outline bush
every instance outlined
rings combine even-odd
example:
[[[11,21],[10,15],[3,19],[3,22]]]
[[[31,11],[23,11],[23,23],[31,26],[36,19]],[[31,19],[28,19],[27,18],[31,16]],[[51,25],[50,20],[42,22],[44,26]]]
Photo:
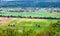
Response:
[[[60,21],[58,21],[55,23],[50,24],[49,29],[50,36],[60,36]]]
[[[21,36],[21,33],[16,30],[9,28],[5,28],[7,29],[4,28],[2,29],[0,29],[0,36]]]

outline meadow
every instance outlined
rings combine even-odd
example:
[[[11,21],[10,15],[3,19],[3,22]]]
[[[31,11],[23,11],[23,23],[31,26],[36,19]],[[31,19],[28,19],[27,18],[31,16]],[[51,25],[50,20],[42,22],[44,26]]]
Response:
[[[0,17],[0,36],[58,36],[56,35],[60,36],[60,29],[59,31],[60,27],[60,20],[56,20],[48,19],[38,19],[24,18],[11,18],[13,17],[9,18],[5,17]],[[3,19],[5,20],[2,20]]]
[[[51,12],[53,13],[41,11],[31,12],[10,12],[2,11],[1,10],[0,15],[5,16],[14,16],[19,17],[17,16],[27,17],[31,17],[29,16],[34,17],[49,17],[56,18],[60,18],[60,13],[56,12]]]
[[[4,23],[0,25],[1,28],[11,27],[17,30],[23,30],[24,28],[25,31],[29,31],[31,29],[35,31],[44,30],[44,29],[48,29],[49,24],[57,22],[59,20],[55,20],[45,19],[35,19],[23,18],[6,18],[11,20],[7,21]],[[2,21],[3,21],[3,20],[2,19]]]

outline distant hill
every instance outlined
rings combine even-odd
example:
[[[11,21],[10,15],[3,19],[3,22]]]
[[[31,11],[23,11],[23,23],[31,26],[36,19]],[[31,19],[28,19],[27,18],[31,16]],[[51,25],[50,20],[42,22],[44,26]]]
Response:
[[[40,2],[36,3],[33,1],[28,1],[30,2],[26,1],[2,1],[4,2],[0,2],[0,7],[56,7],[60,8],[60,2],[55,2],[57,3],[53,2]]]

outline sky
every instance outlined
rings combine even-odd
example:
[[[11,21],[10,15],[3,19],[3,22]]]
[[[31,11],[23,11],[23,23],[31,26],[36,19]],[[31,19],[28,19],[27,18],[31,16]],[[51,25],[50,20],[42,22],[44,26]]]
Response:
[[[32,0],[1,0],[4,1],[34,1]]]
[[[1,1],[37,1],[48,2],[53,2],[51,1],[56,2],[60,2],[60,0],[0,0]]]

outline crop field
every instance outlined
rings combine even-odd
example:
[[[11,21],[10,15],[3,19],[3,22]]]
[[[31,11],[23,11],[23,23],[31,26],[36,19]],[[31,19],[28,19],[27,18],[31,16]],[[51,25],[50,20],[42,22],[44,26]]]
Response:
[[[16,17],[21,16],[25,17],[23,16],[27,17],[31,16],[32,17],[51,17],[56,18],[60,18],[60,13],[56,12],[51,12],[53,13],[47,12],[42,12],[44,11],[37,12],[39,11],[35,12],[8,12],[2,11],[1,13],[0,11],[0,15],[5,16],[18,16]]]
[[[55,20],[43,19],[35,19],[23,18],[10,18],[0,17],[0,22],[1,20],[0,25],[1,23],[0,28],[8,28],[8,27],[12,28],[16,30],[19,30],[20,31],[24,29],[25,31],[29,31],[31,29],[35,31],[43,30],[48,29],[49,24],[57,22],[59,20]],[[2,23],[2,21],[3,21],[3,22]],[[5,21],[5,22],[4,23],[4,21]]]

